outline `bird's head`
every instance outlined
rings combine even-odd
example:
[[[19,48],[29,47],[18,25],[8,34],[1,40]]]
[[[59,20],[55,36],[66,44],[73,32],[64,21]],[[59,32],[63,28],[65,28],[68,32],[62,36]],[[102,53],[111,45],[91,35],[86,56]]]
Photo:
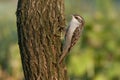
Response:
[[[83,26],[84,25],[84,21],[83,17],[79,16],[81,15],[74,14],[73,16],[72,14],[72,19],[75,20]]]

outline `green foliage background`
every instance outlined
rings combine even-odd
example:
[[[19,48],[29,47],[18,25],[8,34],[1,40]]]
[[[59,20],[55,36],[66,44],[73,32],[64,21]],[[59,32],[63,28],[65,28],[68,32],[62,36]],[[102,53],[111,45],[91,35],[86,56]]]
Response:
[[[84,17],[85,21],[85,27],[82,35],[79,41],[72,50],[68,56],[66,60],[67,67],[71,80],[120,80],[120,29],[120,16],[119,18],[120,10],[120,0],[65,0],[65,6],[66,26],[71,19],[70,15],[73,14],[78,14]],[[18,46],[17,41],[17,37],[16,20],[15,13],[17,5],[17,1],[15,0],[1,0],[0,3],[0,80],[21,80],[23,79],[23,75],[22,71],[20,58]]]

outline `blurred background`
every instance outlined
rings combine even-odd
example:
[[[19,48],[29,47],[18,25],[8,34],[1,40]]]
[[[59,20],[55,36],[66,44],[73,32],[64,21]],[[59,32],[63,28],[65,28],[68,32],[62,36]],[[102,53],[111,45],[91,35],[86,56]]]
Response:
[[[84,17],[85,21],[85,27],[82,35],[79,41],[72,50],[68,56],[66,60],[67,67],[68,71],[68,75],[69,75],[71,80],[120,80],[120,0],[65,0],[65,9],[66,25],[67,25],[71,18],[70,14],[78,14]],[[23,74],[21,66],[21,62],[19,52],[17,41],[17,35],[16,20],[15,11],[16,13],[17,1],[15,0],[0,0],[0,80],[23,80]]]

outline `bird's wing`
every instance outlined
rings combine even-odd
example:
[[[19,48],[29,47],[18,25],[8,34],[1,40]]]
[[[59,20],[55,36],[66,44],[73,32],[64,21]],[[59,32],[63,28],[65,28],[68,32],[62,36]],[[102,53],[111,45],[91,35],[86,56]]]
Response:
[[[75,30],[72,37],[71,42],[71,43],[70,47],[68,51],[70,51],[73,46],[75,45],[79,38],[81,34],[82,30],[82,27],[81,29],[82,26],[78,26]]]

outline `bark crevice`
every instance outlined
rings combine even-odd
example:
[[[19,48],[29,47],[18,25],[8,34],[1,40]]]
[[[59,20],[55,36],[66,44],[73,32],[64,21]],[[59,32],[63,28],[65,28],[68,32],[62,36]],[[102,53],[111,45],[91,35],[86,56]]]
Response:
[[[26,80],[67,80],[66,78],[67,76],[65,72],[64,65],[65,64],[58,65],[57,62],[61,53],[61,32],[59,29],[65,25],[64,12],[64,1],[62,0],[18,0],[18,5],[16,14],[17,18],[17,24],[18,38],[18,42],[20,50],[20,52],[23,68],[24,73],[25,77]]]

